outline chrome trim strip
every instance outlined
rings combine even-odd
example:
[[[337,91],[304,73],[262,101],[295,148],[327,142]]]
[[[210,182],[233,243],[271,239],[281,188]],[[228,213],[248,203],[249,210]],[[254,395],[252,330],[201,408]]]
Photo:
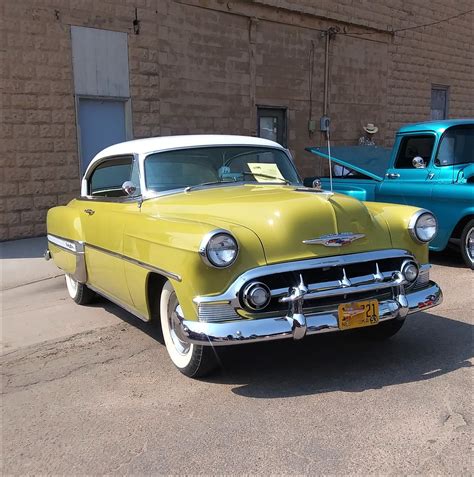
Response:
[[[76,253],[77,251],[76,245],[76,241],[67,239],[56,235],[50,234],[47,235],[47,240],[57,246],[69,252]]]
[[[118,306],[124,309],[138,318],[146,322],[150,321],[150,319],[143,315],[133,308],[125,303],[109,294],[94,286],[87,283],[87,287],[100,295],[104,297]]]
[[[298,316],[304,320],[304,330],[301,326],[294,327],[294,319],[287,317],[274,317],[262,319],[236,321],[220,323],[210,323],[191,321],[180,318],[180,323],[184,336],[192,343],[211,346],[219,346],[259,342],[290,338],[300,338],[307,335],[338,331],[337,307],[335,309],[318,313]],[[431,282],[427,288],[406,294],[402,293],[395,298],[379,302],[379,308],[380,322],[396,319],[403,319],[408,314],[426,310],[437,305],[442,302],[442,291],[436,283]]]
[[[101,252],[112,256],[116,258],[124,260],[128,262],[146,269],[150,271],[167,277],[179,282],[183,281],[182,280],[181,276],[173,273],[151,265],[136,259],[117,253],[89,243],[85,243],[85,246],[96,250]]]
[[[74,273],[73,272],[72,277],[80,283],[87,283],[87,270],[85,261],[84,246],[84,242],[67,239],[66,238],[51,234],[47,234],[47,241],[53,244],[70,253],[74,254],[76,258],[76,265]]]
[[[266,275],[317,268],[332,267],[389,258],[412,258],[412,256],[408,251],[399,249],[390,249],[367,252],[350,254],[303,260],[291,262],[286,262],[258,267],[245,272],[236,279],[223,294],[208,296],[198,296],[193,299],[194,303],[211,303],[215,301],[230,300],[228,301],[237,300],[240,289],[248,281]]]

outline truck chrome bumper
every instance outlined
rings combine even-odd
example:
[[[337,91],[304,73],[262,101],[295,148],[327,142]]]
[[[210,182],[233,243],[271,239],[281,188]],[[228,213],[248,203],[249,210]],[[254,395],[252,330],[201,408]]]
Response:
[[[338,313],[337,309],[305,315],[299,312],[296,316],[279,317],[250,320],[245,319],[216,323],[192,321],[187,321],[183,317],[179,317],[183,337],[193,344],[220,346],[267,341],[288,338],[300,339],[306,335],[310,335],[335,331],[339,331],[338,322]],[[406,315],[431,308],[442,302],[442,291],[435,282],[430,281],[429,286],[421,290],[410,291],[393,299],[386,300],[379,303],[379,316],[380,322],[396,319],[404,319]]]

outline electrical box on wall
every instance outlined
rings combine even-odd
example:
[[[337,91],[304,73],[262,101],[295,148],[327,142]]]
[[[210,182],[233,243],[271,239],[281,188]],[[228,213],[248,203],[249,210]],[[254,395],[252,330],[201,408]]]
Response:
[[[327,116],[322,116],[320,119],[320,131],[325,132],[329,131],[330,127],[330,118]]]
[[[308,123],[308,130],[310,133],[314,133],[316,130],[316,121],[314,120],[309,120]]]

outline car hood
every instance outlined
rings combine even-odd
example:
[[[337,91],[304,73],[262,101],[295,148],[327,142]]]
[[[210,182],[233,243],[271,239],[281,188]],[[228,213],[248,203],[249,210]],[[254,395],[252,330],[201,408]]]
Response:
[[[331,149],[331,160],[336,163],[343,166],[354,170],[370,178],[381,182],[389,166],[392,149],[375,146],[333,146]],[[313,154],[323,158],[329,160],[329,152],[327,147],[310,147],[305,149]]]
[[[233,185],[229,186],[195,189],[185,193],[175,194],[145,201],[142,208],[144,212],[163,218],[178,218],[206,223],[216,227],[232,230],[232,225],[245,227],[253,231],[259,238],[263,246],[267,263],[275,263],[283,261],[391,248],[390,236],[385,221],[379,217],[372,216],[363,203],[346,195],[321,192],[301,187],[273,185]],[[320,244],[306,244],[302,242],[326,235],[339,233],[362,234],[360,238],[343,246],[337,247]],[[241,249],[245,251],[245,243],[241,243]]]

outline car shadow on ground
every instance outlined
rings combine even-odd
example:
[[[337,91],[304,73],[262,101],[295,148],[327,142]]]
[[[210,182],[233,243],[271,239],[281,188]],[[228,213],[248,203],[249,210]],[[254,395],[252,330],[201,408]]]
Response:
[[[464,261],[458,248],[450,244],[446,249],[440,252],[430,252],[429,257],[430,263],[454,268],[468,268]]]
[[[427,313],[422,313],[414,317],[409,317],[402,330],[392,339],[381,342],[368,341],[357,335],[347,332],[308,337],[300,342],[286,341],[226,349],[222,359],[222,371],[207,381],[235,385],[232,391],[237,395],[254,398],[280,398],[339,391],[356,393],[400,384],[427,380],[471,365],[472,351],[472,325]]]
[[[338,391],[349,392],[362,392],[366,390],[431,379],[453,371],[472,366],[469,360],[473,357],[472,340],[473,325],[429,313],[420,313],[409,317],[401,331],[389,340],[377,342],[364,339],[361,333],[346,332],[309,336],[300,341],[287,340],[264,343],[215,348],[221,368],[213,374],[202,380],[209,383],[233,385],[232,392],[243,397],[256,398],[281,398]],[[129,313],[104,299],[99,299],[96,305],[104,308],[161,343],[161,327],[143,322]]]

